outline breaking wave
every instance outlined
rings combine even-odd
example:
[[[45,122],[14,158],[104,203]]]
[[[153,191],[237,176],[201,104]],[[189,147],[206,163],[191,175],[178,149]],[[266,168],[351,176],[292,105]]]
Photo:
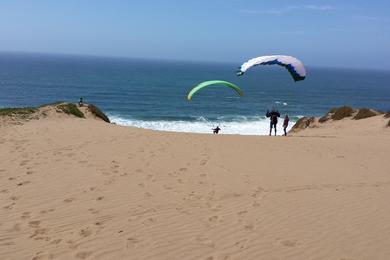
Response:
[[[265,117],[247,117],[243,116],[225,117],[220,117],[213,120],[209,120],[203,117],[197,117],[190,120],[183,120],[179,119],[177,120],[171,119],[167,120],[161,119],[147,120],[143,119],[129,118],[113,115],[109,115],[111,122],[121,125],[154,130],[176,132],[199,133],[212,133],[212,128],[219,126],[221,129],[221,134],[255,135],[269,135],[269,119]],[[279,121],[277,129],[278,135],[281,135],[283,131],[282,124],[282,117]],[[299,117],[292,117],[289,124],[288,129],[289,131]]]

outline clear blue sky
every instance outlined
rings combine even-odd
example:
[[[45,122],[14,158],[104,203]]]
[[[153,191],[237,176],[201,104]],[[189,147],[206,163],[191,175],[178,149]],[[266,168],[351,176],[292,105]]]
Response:
[[[361,67],[390,69],[390,0],[352,0],[348,1],[332,0],[303,1],[279,0],[268,1],[250,0],[129,0],[69,0],[63,1],[41,0],[0,0],[0,51],[17,51],[137,57],[188,60],[241,62],[252,56],[271,54],[287,54],[296,56],[309,65],[324,66]]]

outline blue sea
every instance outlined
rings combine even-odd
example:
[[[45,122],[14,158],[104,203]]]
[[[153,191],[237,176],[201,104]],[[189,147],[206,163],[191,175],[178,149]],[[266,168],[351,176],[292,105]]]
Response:
[[[279,66],[260,66],[250,69],[243,77],[236,77],[235,72],[241,63],[210,63],[119,58],[93,57],[16,53],[0,53],[0,107],[16,107],[35,106],[56,101],[78,102],[79,98],[83,97],[85,102],[97,105],[117,124],[159,130],[186,132],[211,133],[211,129],[219,124],[223,134],[263,135],[268,133],[269,121],[265,116],[266,110],[275,107],[284,115],[289,114],[291,121],[290,127],[300,116],[321,116],[333,107],[347,105],[358,108],[367,107],[383,111],[390,111],[390,71],[360,70],[333,68],[306,67],[307,77],[305,81],[294,82],[287,71]],[[218,86],[210,87],[198,93],[191,102],[187,101],[186,96],[190,89],[200,82],[214,79],[227,80],[241,87],[246,95],[240,97],[231,89]]]

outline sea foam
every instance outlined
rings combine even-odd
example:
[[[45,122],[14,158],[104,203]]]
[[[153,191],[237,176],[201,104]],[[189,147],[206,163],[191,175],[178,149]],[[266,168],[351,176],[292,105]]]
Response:
[[[269,135],[269,118],[262,118],[258,120],[245,120],[245,116],[236,120],[223,121],[225,120],[210,121],[202,117],[194,121],[155,120],[151,121],[119,117],[114,115],[109,115],[111,122],[124,126],[130,126],[140,128],[164,131],[176,132],[199,133],[212,133],[212,128],[219,126],[221,130],[220,134],[256,135]],[[283,135],[282,123],[283,119],[281,118],[278,123],[277,132],[278,135]],[[295,123],[296,122],[291,120],[287,129],[290,130]]]

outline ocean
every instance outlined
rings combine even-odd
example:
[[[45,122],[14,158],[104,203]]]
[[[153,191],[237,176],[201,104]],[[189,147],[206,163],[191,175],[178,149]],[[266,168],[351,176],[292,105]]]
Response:
[[[16,53],[0,53],[0,107],[18,107],[35,106],[56,101],[78,102],[79,98],[83,97],[85,102],[97,105],[108,115],[111,121],[121,125],[168,131],[204,133],[212,133],[211,129],[219,125],[223,134],[262,135],[268,134],[269,120],[265,116],[267,109],[277,108],[282,115],[288,114],[291,121],[289,128],[302,116],[319,116],[325,114],[330,108],[347,105],[357,108],[368,107],[383,111],[390,111],[390,71],[360,70],[332,68],[306,67],[307,77],[304,81],[294,82],[288,72],[280,66],[260,66],[250,69],[243,77],[236,77],[235,72],[240,64],[212,63],[96,57]],[[190,89],[201,81],[217,79],[229,81],[241,87],[245,94],[242,98],[229,88],[214,86],[205,89],[194,96],[191,102],[187,101],[186,96]],[[282,131],[281,118],[278,127],[279,135]]]

